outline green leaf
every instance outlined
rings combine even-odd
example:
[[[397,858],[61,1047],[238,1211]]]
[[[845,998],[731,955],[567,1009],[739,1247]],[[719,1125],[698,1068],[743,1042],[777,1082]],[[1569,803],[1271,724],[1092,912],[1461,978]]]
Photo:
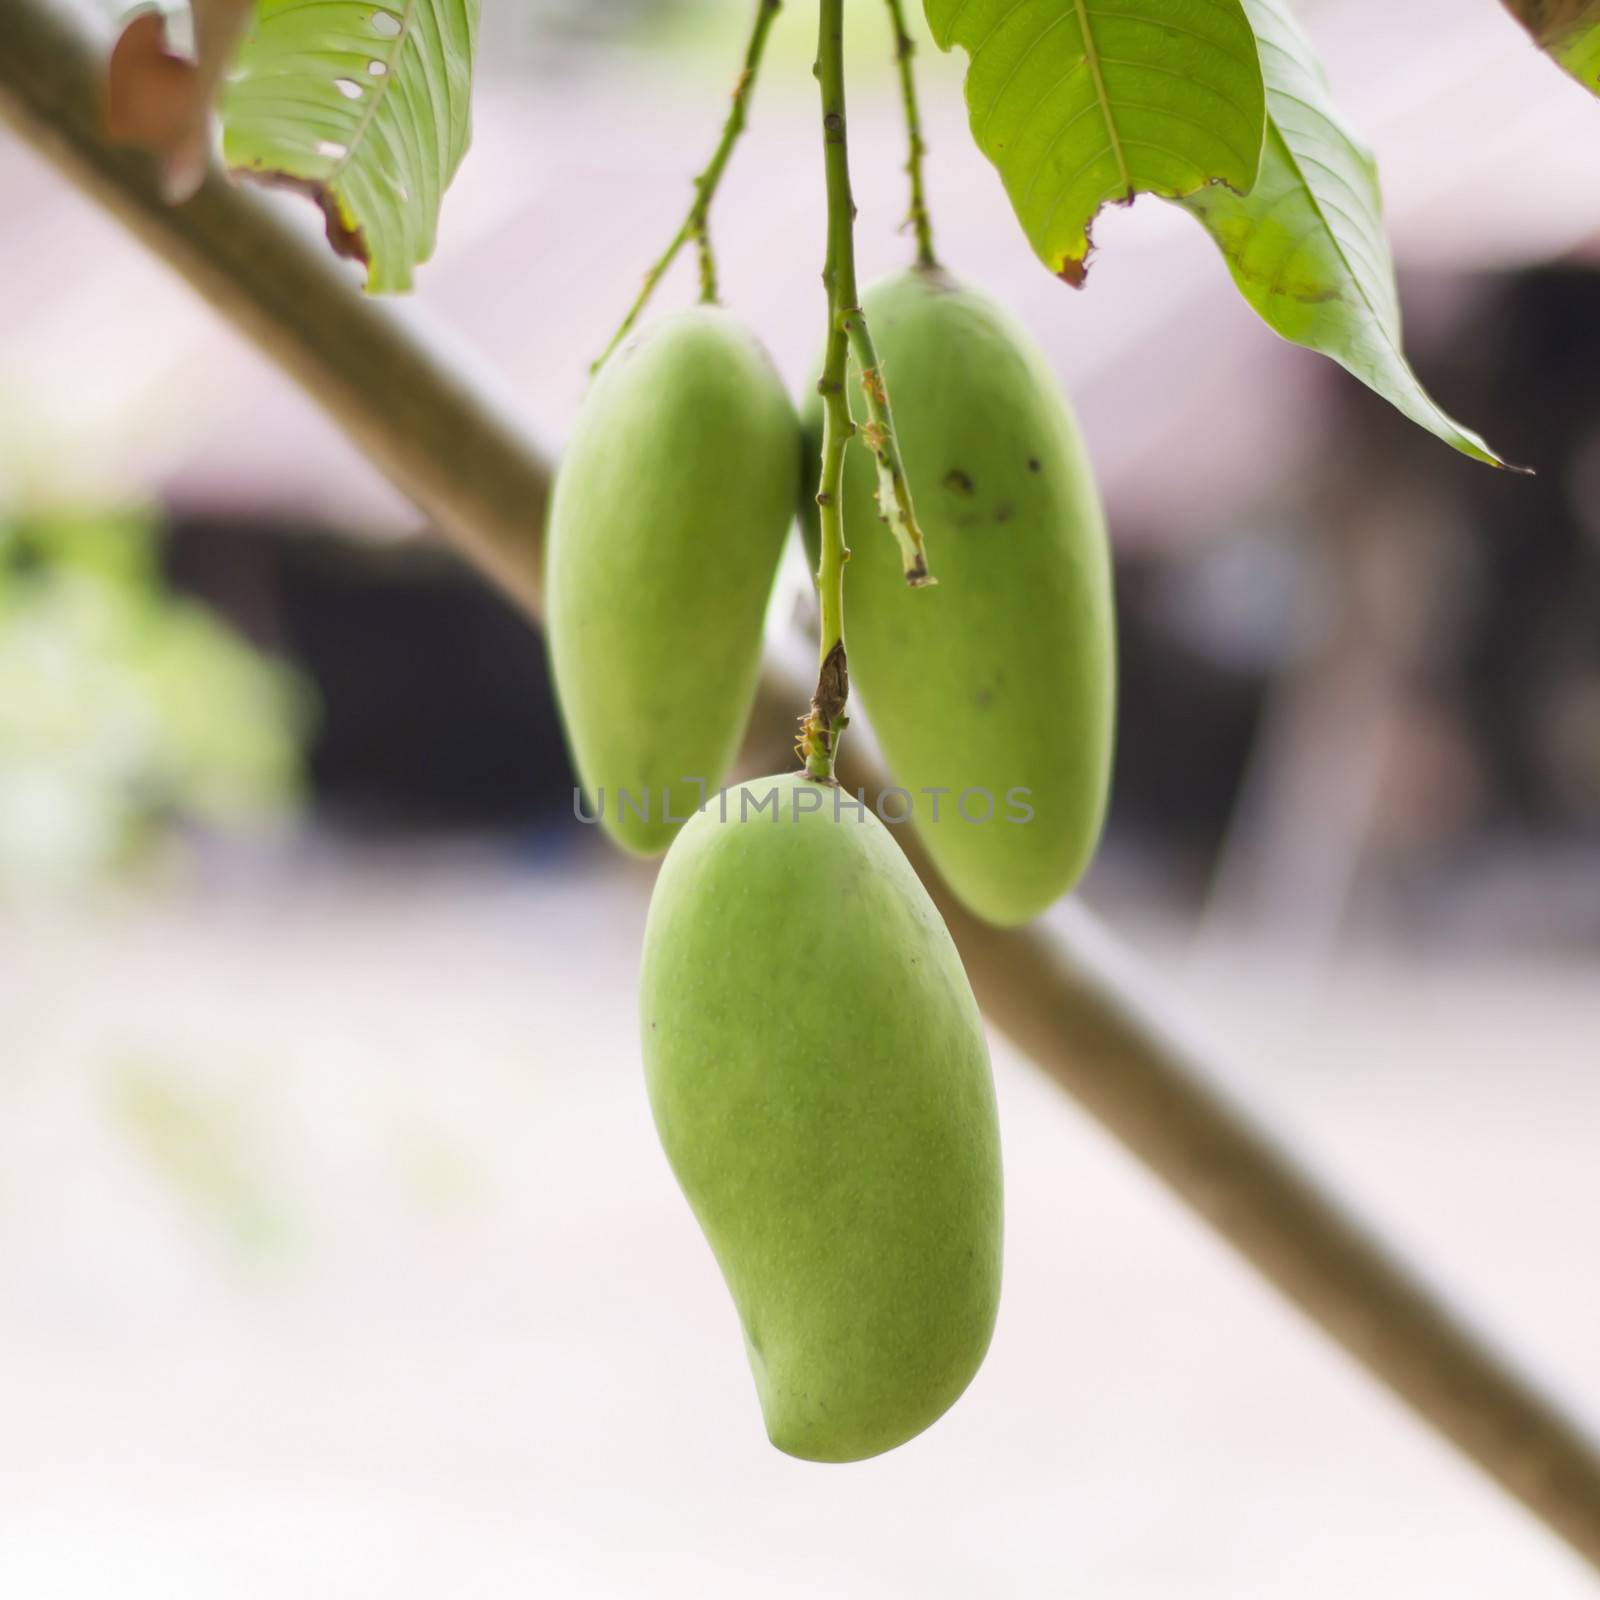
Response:
[[[307,192],[322,206],[334,249],[367,263],[370,292],[410,288],[413,268],[432,254],[440,203],[469,143],[471,78],[479,0],[262,0],[223,100],[224,152],[230,167],[248,176]]]
[[[961,45],[970,56],[965,92],[974,139],[1000,172],[1018,218],[1039,258],[1066,281],[1081,286],[1087,269],[1092,221],[1107,202],[1130,203],[1139,191],[1178,198],[1219,182],[1241,192],[1250,190],[1259,168],[1264,122],[1263,82],[1255,42],[1240,0],[923,0],[933,36],[942,50]]]
[[[1570,75],[1594,94],[1600,94],[1600,0],[1504,0],[1507,9],[1522,22],[1539,46]]]
[[[1248,197],[1213,189],[1181,201],[1216,239],[1240,292],[1266,323],[1283,337],[1332,357],[1414,421],[1468,456],[1499,466],[1505,465],[1478,436],[1454,422],[1425,392],[1402,354],[1400,314],[1393,267],[1382,225],[1380,194],[1375,159],[1339,124],[1319,62],[1283,0],[1244,0],[1257,34],[1267,86],[1267,133],[1260,177]]]

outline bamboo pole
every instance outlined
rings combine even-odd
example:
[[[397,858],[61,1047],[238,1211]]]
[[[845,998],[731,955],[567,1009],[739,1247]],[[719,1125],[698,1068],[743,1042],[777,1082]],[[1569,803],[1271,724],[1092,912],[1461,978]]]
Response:
[[[1586,1559],[1600,1569],[1600,1448],[1558,1398],[1543,1392],[1241,1102],[1223,1088],[1131,956],[1080,907],[1058,926],[999,932],[969,917],[918,862],[950,925],[985,1013],[1036,1065],[1080,1103],[1324,1331]],[[0,116],[115,215],[294,378],[465,554],[538,617],[541,531],[550,471],[513,416],[446,350],[434,349],[401,314],[361,296],[318,239],[286,223],[277,205],[212,173],[195,199],[173,210],[161,204],[154,169],[143,157],[108,147],[101,132],[100,95],[107,41],[57,0],[0,0]],[[789,730],[810,689],[800,675],[773,663],[765,677],[755,727]],[[882,784],[853,749],[840,775],[850,787]]]

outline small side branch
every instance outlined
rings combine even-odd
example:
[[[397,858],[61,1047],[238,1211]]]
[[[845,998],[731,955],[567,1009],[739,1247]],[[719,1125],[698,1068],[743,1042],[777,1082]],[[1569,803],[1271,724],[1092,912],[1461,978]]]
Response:
[[[932,237],[931,221],[926,202],[923,172],[923,163],[927,148],[922,131],[912,58],[915,52],[915,43],[907,28],[902,0],[886,0],[894,36],[896,60],[908,140],[908,157],[905,169],[910,183],[910,200],[906,223],[914,231],[917,247],[916,263],[919,267],[931,269],[937,266]]]
[[[893,423],[888,388],[867,321],[859,305],[852,303],[841,314],[842,326],[859,370],[868,416],[859,433],[875,459],[878,480],[877,499],[879,511],[899,545],[905,579],[910,587],[927,587],[937,582],[929,573],[923,537],[915,516],[910,489]]]
[[[755,86],[770,29],[782,5],[782,0],[756,0],[754,17],[741,68],[732,92],[730,108],[717,146],[706,168],[694,179],[694,199],[687,216],[666,249],[648,271],[636,299],[602,355],[591,365],[591,373],[600,368],[638,321],[660,281],[685,245],[693,240],[697,248],[702,303],[716,303],[718,296],[715,262],[709,235],[709,210],[734,147],[746,125],[748,104]]]

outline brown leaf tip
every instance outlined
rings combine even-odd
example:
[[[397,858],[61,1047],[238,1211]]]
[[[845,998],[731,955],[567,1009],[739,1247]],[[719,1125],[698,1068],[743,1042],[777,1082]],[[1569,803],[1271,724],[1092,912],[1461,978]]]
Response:
[[[210,107],[207,86],[196,64],[171,48],[164,13],[151,7],[134,13],[114,43],[107,64],[104,109],[105,130],[110,142],[144,151],[158,158],[163,198],[173,205],[191,197],[203,179],[210,148]]]
[[[1068,256],[1063,258],[1060,268],[1056,272],[1057,277],[1075,289],[1080,289],[1085,286],[1088,270],[1087,259]]]
[[[323,214],[328,243],[337,256],[355,261],[370,268],[370,254],[364,234],[360,228],[348,221],[338,201],[326,184],[316,180],[297,177],[273,169],[249,166],[239,166],[232,169],[235,175],[267,187],[281,188],[307,197],[317,205]]]
[[[214,107],[239,42],[252,16],[253,0],[191,0],[195,52],[190,57],[172,46],[164,13],[156,5],[144,4],[127,19],[109,54],[106,71],[104,117],[107,136],[112,142],[146,150],[159,160],[162,199],[172,205],[190,199],[203,183],[212,153]]]
[[[1595,0],[1505,0],[1506,8],[1520,20],[1537,42],[1546,49],[1558,47],[1585,28],[1600,25],[1600,4]]]

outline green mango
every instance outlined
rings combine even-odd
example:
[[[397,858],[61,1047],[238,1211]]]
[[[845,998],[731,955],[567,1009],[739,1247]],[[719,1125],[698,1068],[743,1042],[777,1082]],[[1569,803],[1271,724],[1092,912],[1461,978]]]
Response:
[[[989,298],[934,269],[894,274],[868,291],[863,300],[890,394],[896,429],[936,588],[907,588],[894,542],[877,518],[874,463],[856,444],[847,451],[844,508],[851,558],[845,570],[845,626],[850,676],[898,783],[911,792],[912,822],[945,882],[974,913],[1003,927],[1026,922],[1073,886],[1089,863],[1101,830],[1111,770],[1114,712],[1114,625],[1108,544],[1097,491],[1072,412],[1043,357],[1015,321]],[[803,500],[803,523],[815,565],[815,507]],[[807,432],[820,443],[820,401],[807,412]],[[850,396],[860,413],[859,370],[852,361]]]
[[[642,1045],[651,1109],[668,1159],[717,1258],[737,1308],[768,1434],[779,1450],[814,1461],[854,1461],[894,1448],[928,1427],[957,1400],[981,1364],[995,1323],[1001,1272],[1001,1165],[994,1093],[983,1029],[960,959],[936,909],[885,826],[842,791],[798,775],[761,779],[714,797],[673,843],[654,888],[645,937],[641,986]]]
[[[557,699],[591,818],[597,809],[610,836],[631,853],[657,855],[728,768],[746,724],[757,681],[765,611],[797,494],[799,428],[792,404],[763,347],[735,317],[715,307],[701,307],[651,323],[609,357],[585,398],[557,476],[549,520],[546,574],[546,634]]]

